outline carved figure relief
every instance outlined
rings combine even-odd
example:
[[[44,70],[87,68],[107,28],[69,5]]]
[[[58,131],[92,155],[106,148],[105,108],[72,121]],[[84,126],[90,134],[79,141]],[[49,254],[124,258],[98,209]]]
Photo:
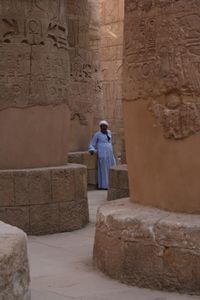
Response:
[[[157,121],[157,124],[162,127],[165,138],[178,139],[185,138],[200,131],[200,31],[199,27],[200,21],[200,5],[199,1],[152,0],[126,0],[126,7],[125,30],[125,71],[124,98],[126,101],[147,100],[149,109]]]

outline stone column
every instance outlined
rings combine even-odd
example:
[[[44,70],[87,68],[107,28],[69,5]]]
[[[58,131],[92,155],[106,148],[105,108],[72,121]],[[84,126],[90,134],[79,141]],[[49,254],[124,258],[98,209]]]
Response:
[[[13,225],[18,226],[29,233],[36,234],[49,233],[77,229],[87,223],[88,217],[86,187],[86,171],[84,167],[66,165],[69,142],[69,122],[70,118],[69,101],[69,89],[70,65],[67,35],[68,29],[66,18],[66,0],[46,0],[42,1],[30,0],[25,1],[19,0],[0,0],[0,7],[0,133],[1,146],[0,151],[0,219]],[[75,184],[78,180],[79,183],[75,190]]]
[[[140,1],[140,4],[131,0],[126,2],[124,62],[124,108],[126,139],[132,201],[142,204],[178,212],[195,213],[200,213],[200,204],[199,200],[200,190],[199,178],[200,170],[200,161],[199,157],[200,145],[199,133],[200,129],[200,100],[199,96],[200,90],[200,75],[199,71],[200,59],[200,35],[198,31],[200,16],[200,5],[198,1]]]
[[[67,0],[68,37],[70,62],[69,104],[71,116],[70,129],[71,133],[70,140],[70,152],[87,151],[88,145],[94,130],[94,120],[97,114],[99,113],[97,108],[102,99],[101,95],[100,76],[100,66],[99,59],[98,42],[100,38],[99,34],[98,11],[96,10],[97,4],[94,5],[93,1],[89,0]]]
[[[40,1],[2,0],[0,3],[0,17],[1,21],[0,38],[0,91],[0,138],[1,142],[0,153],[0,169],[23,168],[30,168],[61,165],[65,163],[67,159],[66,155],[68,147],[69,116],[67,83],[69,79],[69,56],[67,48],[67,27],[65,13],[65,1]]]
[[[113,135],[113,146],[116,157],[117,158],[121,159],[122,153],[123,126],[122,121],[122,70],[123,48],[123,38],[124,16],[124,0],[99,0],[100,4],[100,16],[101,24],[100,22],[101,34],[101,46],[100,53],[102,76],[103,93],[104,111],[104,119],[108,119]]]
[[[199,1],[149,0],[125,0],[124,56],[123,79],[123,102],[125,126],[125,134],[131,195],[130,199],[116,201],[101,208],[98,213],[94,253],[95,262],[100,269],[112,277],[127,283],[144,287],[184,292],[192,294],[200,294],[200,217],[199,186],[200,164],[199,156],[200,148],[199,132],[200,128],[200,75],[199,71],[200,59],[200,5]]]

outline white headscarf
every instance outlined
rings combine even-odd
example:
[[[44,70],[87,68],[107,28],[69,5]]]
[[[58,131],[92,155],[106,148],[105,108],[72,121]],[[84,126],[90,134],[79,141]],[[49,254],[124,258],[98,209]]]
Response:
[[[106,125],[108,127],[109,124],[108,123],[106,120],[101,120],[99,124],[99,126],[104,125]]]

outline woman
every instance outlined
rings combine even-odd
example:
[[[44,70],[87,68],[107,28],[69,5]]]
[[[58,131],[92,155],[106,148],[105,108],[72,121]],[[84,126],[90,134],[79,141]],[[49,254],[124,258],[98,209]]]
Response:
[[[101,130],[95,133],[89,146],[89,151],[92,156],[95,153],[97,153],[98,159],[98,188],[101,189],[108,189],[109,177],[109,170],[111,166],[116,165],[116,161],[113,153],[111,132],[108,128],[108,122],[104,120],[103,120],[99,123],[100,129]]]

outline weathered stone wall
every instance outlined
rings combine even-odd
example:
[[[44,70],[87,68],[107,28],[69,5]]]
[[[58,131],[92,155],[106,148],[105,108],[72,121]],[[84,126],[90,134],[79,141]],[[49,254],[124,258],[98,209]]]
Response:
[[[101,31],[101,57],[100,55],[101,60],[102,82],[103,87],[104,119],[107,119],[109,121],[111,129],[113,133],[113,140],[114,150],[117,157],[121,157],[123,133],[122,116],[122,68],[123,46],[123,29],[124,7],[124,0],[100,0]]]
[[[31,298],[29,289],[30,279],[28,258],[27,251],[27,242],[26,235],[19,229],[6,224],[0,222],[0,284],[0,299],[3,300],[30,300]]]
[[[100,107],[102,98],[100,77],[99,46],[100,37],[99,33],[98,0],[96,3],[91,0],[67,0],[68,42],[69,46],[70,64],[69,100],[69,104],[71,113],[71,122],[70,131],[71,135],[70,144],[70,151],[82,151],[87,150],[89,141],[94,131],[94,125],[101,111]]]

